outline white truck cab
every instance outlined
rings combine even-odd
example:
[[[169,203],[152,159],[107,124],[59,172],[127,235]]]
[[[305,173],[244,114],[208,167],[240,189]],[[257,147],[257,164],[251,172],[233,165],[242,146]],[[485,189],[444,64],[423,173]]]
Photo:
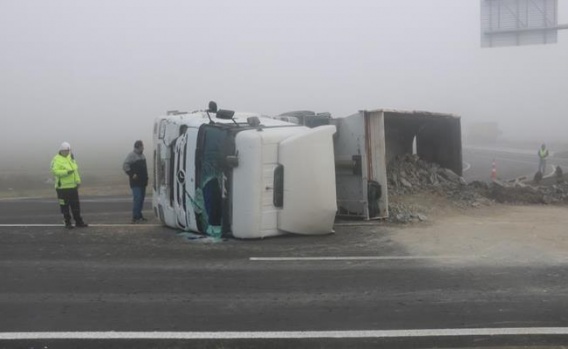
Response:
[[[200,233],[215,237],[228,236],[239,238],[261,238],[289,233],[313,235],[331,233],[337,208],[336,202],[335,169],[333,143],[334,126],[330,125],[311,128],[250,113],[236,113],[226,110],[217,110],[215,103],[211,103],[208,110],[189,113],[170,112],[166,115],[157,118],[154,125],[154,154],[153,208],[157,217],[167,226]]]

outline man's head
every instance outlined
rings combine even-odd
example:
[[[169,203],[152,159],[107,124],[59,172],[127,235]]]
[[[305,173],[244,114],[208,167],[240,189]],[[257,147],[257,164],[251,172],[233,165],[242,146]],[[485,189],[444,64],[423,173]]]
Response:
[[[546,147],[547,146],[543,143],[541,146],[541,150],[542,148],[544,150]]]
[[[134,144],[134,150],[140,154],[142,154],[144,150],[144,146],[142,141],[140,140],[136,140]]]
[[[70,151],[70,144],[67,142],[63,142],[60,146],[59,150],[59,154],[63,156],[65,156],[69,155]]]

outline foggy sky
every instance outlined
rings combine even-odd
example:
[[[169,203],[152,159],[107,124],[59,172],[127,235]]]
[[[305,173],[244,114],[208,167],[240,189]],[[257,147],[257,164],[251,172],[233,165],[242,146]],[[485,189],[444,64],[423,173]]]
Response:
[[[191,111],[206,108],[208,100],[215,100],[221,108],[272,114],[301,109],[330,112],[337,117],[349,115],[362,109],[388,108],[415,109],[457,114],[462,117],[462,126],[478,121],[497,121],[507,137],[523,137],[545,141],[567,139],[568,97],[568,30],[559,31],[558,44],[488,49],[480,47],[480,6],[478,0],[182,0],[0,0],[0,144],[2,157],[17,153],[20,159],[32,153],[49,161],[62,141],[69,141],[76,151],[104,155],[115,152],[124,157],[136,139],[143,139],[151,149],[153,119],[171,109]],[[568,0],[559,0],[559,24],[568,23]]]

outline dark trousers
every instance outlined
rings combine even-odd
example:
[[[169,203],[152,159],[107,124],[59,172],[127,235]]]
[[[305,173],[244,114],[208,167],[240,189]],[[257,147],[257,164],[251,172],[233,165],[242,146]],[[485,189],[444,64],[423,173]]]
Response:
[[[132,215],[134,220],[140,219],[143,218],[142,211],[144,203],[146,190],[146,187],[131,187],[132,192],[133,196],[133,208]]]
[[[66,224],[71,224],[71,213],[76,224],[80,224],[84,223],[81,216],[80,207],[79,196],[77,188],[70,188],[66,189],[56,189],[57,195],[59,202],[61,212],[63,215]]]

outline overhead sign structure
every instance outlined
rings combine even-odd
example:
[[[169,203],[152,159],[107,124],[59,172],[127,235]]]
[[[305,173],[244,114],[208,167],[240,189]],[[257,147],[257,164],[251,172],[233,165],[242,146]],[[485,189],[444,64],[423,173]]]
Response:
[[[488,47],[521,46],[521,45],[552,44],[557,42],[557,31],[560,29],[567,29],[568,25],[558,25],[557,11],[558,9],[558,0],[481,0],[481,47]]]

